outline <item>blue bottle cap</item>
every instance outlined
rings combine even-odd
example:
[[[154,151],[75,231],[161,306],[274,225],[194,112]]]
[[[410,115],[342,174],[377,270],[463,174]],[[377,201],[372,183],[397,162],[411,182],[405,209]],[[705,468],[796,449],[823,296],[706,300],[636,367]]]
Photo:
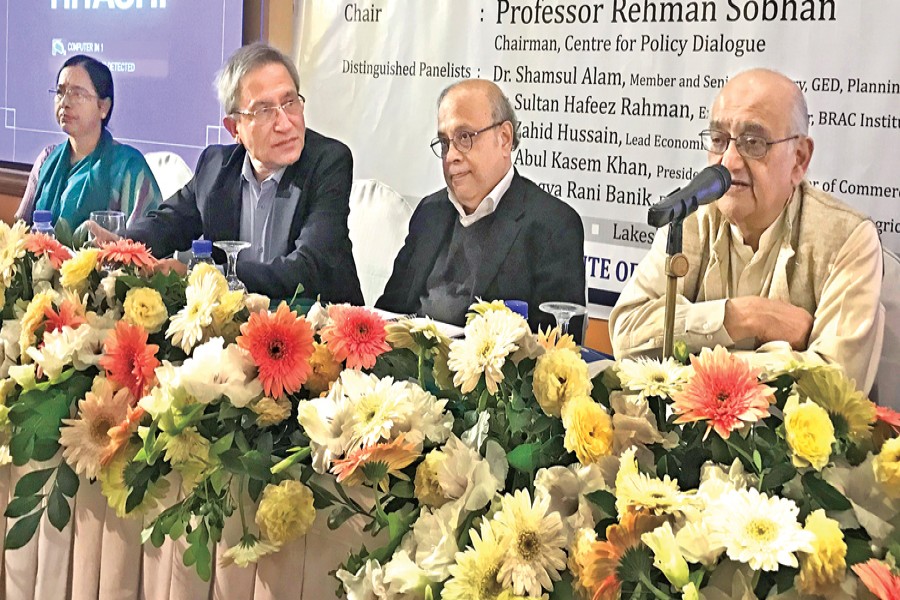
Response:
[[[528,303],[524,301],[520,300],[504,300],[504,305],[511,310],[511,311],[520,315],[527,320],[528,317]]]
[[[212,241],[210,240],[200,239],[202,240],[194,240],[192,243],[192,252],[195,256],[198,255],[211,255],[212,251]]]
[[[52,222],[52,212],[48,210],[35,210],[33,213],[33,222],[36,223],[48,223],[48,224]]]

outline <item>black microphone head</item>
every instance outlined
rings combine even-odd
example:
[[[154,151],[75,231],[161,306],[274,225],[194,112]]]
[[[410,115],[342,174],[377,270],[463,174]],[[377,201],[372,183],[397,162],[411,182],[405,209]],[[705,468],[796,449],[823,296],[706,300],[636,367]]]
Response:
[[[729,170],[721,164],[708,166],[705,170],[715,174],[721,179],[721,192],[718,197],[720,197],[725,194],[732,184],[732,178]]]

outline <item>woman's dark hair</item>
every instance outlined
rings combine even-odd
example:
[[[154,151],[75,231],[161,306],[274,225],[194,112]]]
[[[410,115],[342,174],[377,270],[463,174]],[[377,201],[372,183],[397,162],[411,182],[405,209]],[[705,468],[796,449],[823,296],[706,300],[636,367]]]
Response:
[[[57,81],[63,69],[74,66],[81,66],[86,70],[96,91],[98,98],[103,99],[109,99],[110,103],[110,107],[105,117],[102,121],[103,128],[107,126],[113,112],[114,102],[114,87],[111,73],[108,67],[96,59],[85,55],[75,55],[66,60],[60,69],[57,75]]]

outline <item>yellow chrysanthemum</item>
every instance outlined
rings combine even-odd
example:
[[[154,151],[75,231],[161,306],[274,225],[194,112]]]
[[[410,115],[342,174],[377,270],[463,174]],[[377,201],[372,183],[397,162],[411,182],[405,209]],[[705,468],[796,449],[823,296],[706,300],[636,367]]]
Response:
[[[466,325],[479,315],[483,315],[491,311],[512,312],[505,304],[502,300],[486,301],[479,299],[470,306],[466,316]]]
[[[566,405],[562,418],[565,430],[564,445],[567,450],[575,453],[579,461],[585,465],[595,463],[601,458],[610,454],[612,450],[613,438],[612,420],[603,407],[596,403],[590,397],[582,396],[571,399]]]
[[[314,351],[308,362],[312,370],[303,386],[309,391],[311,396],[316,397],[329,390],[334,381],[336,381],[340,374],[342,369],[341,363],[335,360],[331,352],[325,344],[318,343],[314,343]]]
[[[423,505],[438,508],[449,502],[439,482],[438,473],[440,466],[446,461],[446,454],[437,450],[432,450],[416,468],[414,494],[417,500]]]
[[[291,402],[286,396],[276,399],[269,397],[264,397],[249,406],[257,416],[257,425],[261,427],[265,427],[278,424],[282,422],[290,416],[291,412]]]
[[[36,339],[35,332],[45,320],[45,310],[52,308],[52,304],[55,293],[51,290],[45,290],[47,291],[36,293],[26,309],[21,321],[21,330],[19,339],[19,343],[21,351],[21,359],[23,363],[31,362],[31,357],[24,351],[35,343]]]
[[[784,410],[784,419],[786,439],[792,451],[792,462],[797,467],[812,466],[815,470],[820,470],[828,464],[835,437],[833,424],[826,410],[814,402],[808,401],[801,403],[796,395],[791,395],[787,401]]]
[[[820,366],[806,369],[797,372],[796,388],[802,399],[808,399],[823,407],[833,418],[838,436],[846,428],[847,433],[854,442],[862,442],[871,435],[871,429],[876,419],[876,407],[862,392],[856,389],[855,383],[852,379],[848,379],[839,368],[828,366]]]
[[[228,291],[219,296],[218,303],[212,310],[213,326],[220,329],[233,320],[234,316],[244,307],[244,293],[241,291]]]
[[[200,263],[193,267],[188,278],[188,285],[195,287],[201,285],[201,280],[208,278],[213,282],[213,294],[215,298],[219,298],[228,292],[228,283],[224,276],[215,265],[207,263]],[[210,285],[208,282],[203,285]]]
[[[813,553],[800,555],[800,571],[798,581],[798,588],[803,594],[828,596],[845,578],[847,546],[842,532],[838,523],[827,517],[824,510],[820,509],[810,513],[806,520],[805,530],[814,534]]]
[[[538,358],[534,372],[533,385],[535,397],[544,412],[550,416],[560,416],[564,405],[572,398],[590,394],[591,388],[591,383],[587,365],[577,352],[567,349],[558,349],[549,351]]]
[[[0,282],[4,291],[12,284],[12,280],[17,270],[17,261],[25,256],[25,237],[27,230],[24,222],[20,221],[11,226],[4,222],[0,222]]]
[[[198,433],[196,427],[187,427],[178,434],[173,436],[165,435],[165,460],[173,464],[177,464],[195,460],[206,461],[209,456],[210,445],[209,441]]]
[[[880,452],[875,458],[873,462],[873,467],[876,479],[881,483],[885,492],[891,497],[896,499],[900,497],[900,438],[893,438],[888,440],[884,443]]]
[[[168,314],[162,298],[157,290],[147,287],[137,287],[128,290],[124,303],[125,320],[132,324],[141,326],[149,333],[157,333],[168,318]]]
[[[94,272],[98,263],[99,249],[93,248],[88,248],[78,252],[71,258],[63,263],[60,270],[61,274],[60,282],[63,287],[70,288],[78,288],[82,286],[92,272]]]
[[[256,516],[256,522],[266,539],[276,544],[282,544],[301,537],[306,534],[315,519],[316,513],[313,494],[309,488],[296,480],[286,480],[277,485],[267,485],[263,493]]]
[[[538,344],[547,350],[558,349],[568,349],[577,352],[578,348],[572,335],[568,334],[561,334],[559,327],[549,327],[544,332],[539,326],[538,330],[537,339]]]

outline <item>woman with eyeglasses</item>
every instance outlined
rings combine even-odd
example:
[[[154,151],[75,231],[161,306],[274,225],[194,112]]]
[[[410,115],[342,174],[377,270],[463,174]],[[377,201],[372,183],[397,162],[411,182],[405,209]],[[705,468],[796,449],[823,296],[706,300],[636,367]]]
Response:
[[[110,69],[99,61],[86,55],[76,55],[67,60],[58,73],[56,89],[50,90],[53,100],[55,118],[68,137],[65,142],[46,148],[38,157],[32,169],[24,195],[15,217],[31,223],[34,210],[51,210],[54,224],[63,217],[73,229],[88,220],[92,211],[113,210],[122,211],[130,221],[157,206],[161,200],[160,190],[144,157],[137,149],[114,140],[107,128],[114,106],[114,89]]]

